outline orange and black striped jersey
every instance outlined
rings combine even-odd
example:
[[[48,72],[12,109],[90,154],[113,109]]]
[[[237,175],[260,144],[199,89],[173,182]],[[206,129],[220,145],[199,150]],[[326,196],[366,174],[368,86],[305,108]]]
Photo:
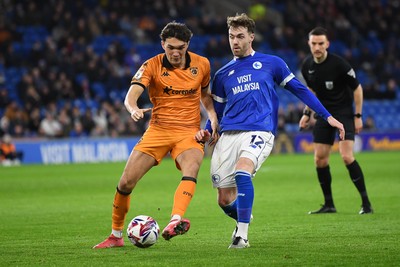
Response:
[[[175,128],[200,127],[201,116],[200,111],[201,106],[200,101],[202,88],[207,88],[210,82],[210,64],[208,59],[191,52],[187,52],[185,69],[174,68],[168,61],[165,54],[159,54],[143,63],[143,64],[133,77],[131,84],[138,84],[148,89],[150,100],[153,105],[152,116],[151,115],[150,125],[156,125]]]

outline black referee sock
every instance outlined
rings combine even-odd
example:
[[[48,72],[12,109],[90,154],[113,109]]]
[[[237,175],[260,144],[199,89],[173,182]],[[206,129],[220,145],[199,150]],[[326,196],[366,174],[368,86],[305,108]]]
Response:
[[[332,179],[329,164],[328,166],[321,168],[316,168],[317,173],[319,182],[324,196],[325,202],[325,206],[334,207],[333,198],[332,199],[331,181]]]
[[[362,199],[362,204],[368,206],[370,206],[370,204],[368,196],[366,189],[363,172],[362,172],[361,168],[356,160],[354,160],[351,164],[347,165],[346,166],[349,172],[350,177],[360,194]]]

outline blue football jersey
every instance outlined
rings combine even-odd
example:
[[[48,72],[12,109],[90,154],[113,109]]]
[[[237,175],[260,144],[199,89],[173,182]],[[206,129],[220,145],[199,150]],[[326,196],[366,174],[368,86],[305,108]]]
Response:
[[[311,108],[321,116],[326,119],[330,115],[317,99],[312,92],[299,82],[282,59],[276,56],[254,52],[250,55],[242,58],[235,58],[228,63],[216,72],[212,81],[211,88],[215,109],[219,118],[221,132],[234,130],[251,131],[270,131],[274,134],[276,134],[278,115],[279,101],[276,90],[278,85],[287,89],[293,93]]]

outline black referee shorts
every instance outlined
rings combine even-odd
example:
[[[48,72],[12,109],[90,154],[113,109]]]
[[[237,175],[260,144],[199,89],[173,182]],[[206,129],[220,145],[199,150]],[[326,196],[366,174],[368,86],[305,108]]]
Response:
[[[317,116],[315,124],[313,130],[313,140],[315,143],[319,143],[333,145],[336,137],[339,137],[339,134],[337,128],[330,126],[328,122],[321,117]],[[334,115],[335,119],[336,119],[344,125],[345,133],[345,140],[353,140],[354,142],[355,136],[355,132],[354,117],[351,113],[351,115]]]

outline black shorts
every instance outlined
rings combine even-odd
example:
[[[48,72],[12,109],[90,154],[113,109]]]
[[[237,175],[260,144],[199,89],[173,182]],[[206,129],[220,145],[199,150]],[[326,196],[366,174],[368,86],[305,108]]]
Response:
[[[335,139],[338,135],[338,131],[337,128],[330,126],[328,122],[320,117],[317,117],[317,119],[313,129],[313,140],[315,143],[319,143],[333,145]],[[334,117],[340,122],[344,125],[345,132],[345,136],[344,140],[353,140],[353,142],[355,138],[355,134],[354,115],[335,115]]]

